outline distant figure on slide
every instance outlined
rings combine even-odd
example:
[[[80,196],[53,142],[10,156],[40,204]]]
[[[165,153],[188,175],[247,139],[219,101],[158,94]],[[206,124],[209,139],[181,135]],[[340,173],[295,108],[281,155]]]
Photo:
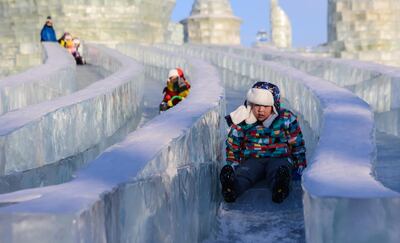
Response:
[[[76,50],[73,40],[72,35],[70,33],[66,32],[64,34],[58,41],[62,47],[66,48],[71,54],[75,52]]]
[[[46,20],[46,22],[41,31],[41,41],[44,42],[57,42],[57,40],[55,32],[53,27],[53,23],[51,17],[52,16],[48,16]]]
[[[72,35],[68,32],[64,32],[62,36],[61,36],[59,40],[58,38],[58,42],[62,47],[66,48],[66,40],[68,39],[72,41]]]
[[[86,64],[85,60],[83,58],[79,52],[80,43],[80,39],[76,37],[73,38],[71,34],[67,32],[65,32],[61,38],[58,41],[61,46],[65,48],[71,53],[74,58],[76,62],[76,64],[81,65]]]
[[[266,82],[256,82],[248,92],[245,104],[239,107],[226,118],[230,129],[226,142],[226,164],[222,169],[220,175],[220,179],[222,186],[222,194],[226,202],[233,202],[248,189],[261,180],[266,179],[269,187],[272,191],[272,201],[276,203],[281,203],[289,194],[291,183],[292,171],[301,175],[304,168],[306,167],[305,144],[300,126],[296,117],[291,111],[284,109],[280,107],[280,93],[279,89],[276,85]]]
[[[160,105],[160,112],[165,111],[179,103],[182,100],[188,96],[191,87],[189,82],[186,79],[183,72],[181,68],[177,68],[170,70],[168,77],[167,84],[163,91],[164,96],[163,100]]]
[[[77,65],[81,65],[86,64],[86,62],[82,56],[81,55],[79,51],[80,43],[80,39],[76,37],[74,38],[73,39],[74,48],[75,48],[74,52],[72,52],[72,54],[75,59]]]

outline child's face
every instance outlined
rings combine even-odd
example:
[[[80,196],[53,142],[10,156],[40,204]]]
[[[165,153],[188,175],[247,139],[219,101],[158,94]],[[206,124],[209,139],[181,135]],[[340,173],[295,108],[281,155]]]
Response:
[[[70,35],[66,35],[64,39],[66,40],[64,41],[72,41],[72,36]]]
[[[272,106],[266,106],[254,104],[253,106],[252,104],[251,110],[258,121],[264,121],[273,113],[273,109]]]
[[[169,82],[174,83],[178,81],[179,77],[177,76],[173,76],[169,78]]]

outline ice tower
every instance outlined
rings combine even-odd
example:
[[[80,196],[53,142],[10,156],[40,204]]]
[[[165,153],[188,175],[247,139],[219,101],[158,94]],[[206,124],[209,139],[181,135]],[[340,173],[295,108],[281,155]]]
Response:
[[[273,45],[279,48],[290,48],[292,44],[292,35],[291,24],[288,16],[279,5],[279,0],[270,0],[270,18],[271,34],[271,38]]]
[[[400,0],[328,0],[328,42],[334,47],[334,51],[337,57],[365,60],[378,62],[391,65],[400,66]]]
[[[185,40],[186,42],[202,44],[240,44],[240,27],[241,21],[238,17],[234,16],[229,0],[196,0],[193,5],[192,9],[191,16],[181,22],[185,27]]]

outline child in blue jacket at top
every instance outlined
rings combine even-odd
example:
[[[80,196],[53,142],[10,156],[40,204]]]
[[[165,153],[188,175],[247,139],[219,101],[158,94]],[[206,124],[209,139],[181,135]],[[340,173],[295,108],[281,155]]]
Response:
[[[57,42],[57,40],[55,32],[53,27],[53,23],[51,17],[52,16],[48,16],[46,20],[46,22],[41,31],[41,41],[44,42]]]
[[[276,203],[281,203],[289,194],[293,168],[300,175],[307,164],[305,155],[306,149],[301,129],[296,116],[290,111],[281,107],[280,102],[280,93],[279,89],[276,85],[266,82],[258,82],[248,91],[246,103],[226,117],[230,130],[226,142],[226,164],[222,169],[220,175],[220,179],[222,186],[222,194],[226,202],[234,202],[238,196],[242,194],[260,180],[266,179],[272,192],[272,201]]]

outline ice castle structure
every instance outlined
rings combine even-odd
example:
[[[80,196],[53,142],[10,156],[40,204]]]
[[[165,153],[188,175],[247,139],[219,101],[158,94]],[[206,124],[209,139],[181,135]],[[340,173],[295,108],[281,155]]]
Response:
[[[279,5],[279,0],[270,0],[270,16],[271,34],[271,38],[273,45],[279,48],[290,48],[292,44],[292,29],[290,20],[288,16],[284,11]]]
[[[180,22],[185,25],[185,40],[190,43],[205,44],[216,44],[220,45],[227,44],[240,44],[240,29],[241,21],[238,17],[234,16],[229,0],[196,0],[193,5],[191,15],[186,19]]]
[[[400,1],[394,0],[365,0],[361,1],[357,0],[328,0],[328,41],[333,47],[336,56],[341,58],[356,59],[367,61],[373,61],[389,65],[400,66],[400,15],[398,14],[400,10]]]

